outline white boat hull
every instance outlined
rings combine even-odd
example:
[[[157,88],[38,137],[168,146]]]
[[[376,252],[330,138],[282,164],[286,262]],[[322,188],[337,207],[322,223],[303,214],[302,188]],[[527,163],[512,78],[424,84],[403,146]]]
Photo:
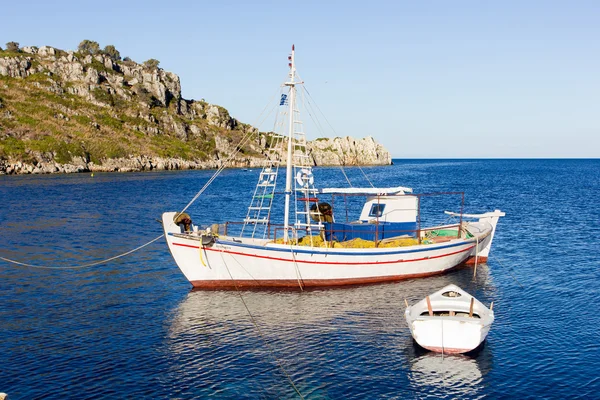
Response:
[[[494,313],[475,298],[457,286],[451,284],[406,309],[405,317],[414,340],[422,347],[431,351],[452,354],[465,353],[476,349],[485,339],[494,320]]]
[[[456,354],[468,352],[477,348],[485,339],[490,329],[490,325],[485,326],[480,321],[466,320],[460,317],[435,317],[428,319],[416,320],[410,325],[411,333],[416,342],[422,347],[431,351],[449,354]]]
[[[429,276],[445,272],[459,265],[474,254],[475,249],[491,236],[491,228],[483,231],[481,236],[442,243],[407,247],[358,249],[320,248],[275,244],[265,240],[225,237],[217,238],[214,244],[203,246],[199,236],[181,234],[181,228],[173,223],[174,212],[163,214],[163,225],[168,246],[178,266],[193,286],[199,288],[298,287],[333,286],[382,282]]]

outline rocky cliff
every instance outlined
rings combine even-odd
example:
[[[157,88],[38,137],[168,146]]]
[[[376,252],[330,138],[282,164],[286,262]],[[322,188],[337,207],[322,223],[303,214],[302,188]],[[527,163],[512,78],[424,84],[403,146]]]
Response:
[[[145,170],[215,168],[239,149],[232,166],[260,166],[268,149],[269,135],[235,119],[222,107],[202,101],[182,99],[179,76],[148,62],[142,65],[129,60],[123,61],[102,53],[86,54],[44,46],[0,51],[0,173],[43,173],[97,171],[134,171]],[[315,165],[384,165],[392,163],[390,154],[372,138],[357,139],[347,138],[319,139],[309,143],[308,147]],[[239,140],[251,131],[252,139],[238,149]]]

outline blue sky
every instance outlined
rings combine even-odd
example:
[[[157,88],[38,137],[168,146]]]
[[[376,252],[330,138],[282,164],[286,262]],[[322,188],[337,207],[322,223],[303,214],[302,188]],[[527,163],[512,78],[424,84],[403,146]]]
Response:
[[[297,67],[311,95],[336,131],[326,130],[326,136],[373,136],[396,157],[454,158],[473,157],[600,157],[600,1],[514,1],[494,2],[472,1],[303,1],[197,1],[193,2],[119,1],[88,2],[31,0],[26,3],[9,2],[1,7],[0,46],[11,40],[25,45],[49,45],[67,50],[76,48],[83,38],[114,45],[122,54],[140,62],[153,57],[161,61],[160,67],[180,75],[184,98],[201,99],[226,107],[235,118],[247,123],[254,123],[287,74],[286,59],[292,43],[296,45]],[[308,123],[307,134],[310,139],[320,135]]]

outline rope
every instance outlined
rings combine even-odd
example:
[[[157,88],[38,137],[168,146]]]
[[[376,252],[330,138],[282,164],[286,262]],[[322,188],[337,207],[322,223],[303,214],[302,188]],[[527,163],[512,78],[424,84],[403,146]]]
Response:
[[[311,112],[312,108],[312,105],[310,101],[305,101],[305,96],[301,96],[302,100],[306,110],[312,121],[314,122],[317,129],[322,136],[327,136],[324,131],[318,119],[316,119],[316,111],[314,118]],[[349,178],[346,173],[342,164],[340,164],[341,171],[350,187],[353,187]],[[303,86],[304,91],[310,96],[306,88]],[[335,131],[329,122],[328,123],[335,134]],[[318,108],[315,102],[315,106]],[[319,112],[322,114],[319,108]],[[299,92],[302,93],[304,92]]]
[[[511,269],[512,268],[508,267],[508,271],[511,276],[515,281],[521,288],[521,289],[525,289],[523,285],[518,281],[516,277],[512,274]],[[499,258],[496,256],[494,256],[494,260],[499,262],[502,266],[503,267],[505,267],[505,265],[501,263]],[[490,257],[491,259],[491,254]]]
[[[21,262],[3,257],[0,257],[0,260],[13,264],[28,267],[42,269],[77,269],[86,268],[103,264],[116,259],[123,257],[141,249],[164,237],[164,233],[156,238],[142,245],[131,250],[113,257],[95,262],[77,266],[57,267],[51,267],[34,265]],[[224,162],[221,165],[213,175],[201,189],[184,208],[174,217],[176,218],[188,209],[216,178],[226,167],[229,162],[240,152],[242,147],[250,140],[254,132],[251,129],[240,141],[236,147],[236,151]],[[261,116],[266,112],[264,111],[268,108],[268,104],[272,102],[273,98],[272,98],[256,120],[260,121]],[[262,124],[270,113],[259,123]],[[273,97],[280,91],[278,90]]]
[[[290,242],[290,250],[294,263],[295,271],[299,287],[300,287],[301,291],[303,291],[302,279],[298,265],[294,254],[293,247],[291,241]]]
[[[249,140],[253,133],[251,130],[239,143],[236,147],[236,151],[226,160],[193,198],[175,217],[176,218],[187,210],[199,197],[226,167],[229,162],[238,154],[244,144]],[[19,262],[1,257],[0,259],[14,264],[36,268],[49,269],[68,269],[83,268],[103,264],[105,263],[132,253],[150,244],[164,236],[164,234],[147,243],[123,254],[93,263],[72,267],[49,267],[37,266]]]
[[[473,280],[476,280],[477,267],[478,263],[479,243],[479,236],[477,236],[476,239],[476,250],[474,266]]]
[[[237,258],[233,258],[234,260],[240,267],[242,269],[256,282],[258,283],[259,281],[251,274],[249,272],[240,262]],[[222,252],[221,250],[221,254],[222,256]],[[224,263],[225,265],[225,262]]]
[[[441,354],[442,358],[442,362],[444,359],[444,323],[444,319],[440,319],[441,325],[441,336],[442,352]]]
[[[279,368],[286,377],[294,390],[302,400],[304,400],[304,398],[299,390],[294,383],[291,377],[285,369],[280,361],[275,354],[273,349],[270,344],[266,339],[263,333],[247,305],[237,284],[237,281],[233,277],[226,263],[222,251],[221,253],[221,257],[229,275],[234,284],[234,286],[254,326],[258,332],[261,338],[267,347],[272,356],[275,360]]]
[[[358,167],[361,172],[365,178],[371,186],[372,187],[374,187],[373,183],[370,180],[365,173],[363,169],[362,169],[360,165],[358,165]]]
[[[350,187],[354,187],[353,186],[344,169],[343,166],[340,165],[340,167],[341,171],[344,176]]]
[[[35,265],[20,262],[10,259],[4,257],[0,257],[0,260],[17,265],[22,266],[41,269],[77,269],[86,268],[103,264],[116,259],[123,257],[141,249],[164,237],[164,234],[163,234],[138,247],[126,252],[110,258],[103,260],[91,263],[81,265],[77,266],[57,267],[51,267]]]
[[[200,190],[184,208],[175,217],[177,217],[188,209],[200,196],[227,166],[231,160],[233,160],[241,150],[244,145],[249,141],[253,134],[251,129],[240,141],[236,147],[236,151],[229,156],[221,165],[213,175]],[[257,119],[259,121],[261,117],[264,113],[268,106],[267,104]],[[258,123],[254,125],[260,126],[268,116],[270,112],[265,117],[262,122],[256,122]],[[279,92],[279,88],[277,93]]]
[[[336,136],[338,136],[337,132],[335,130],[325,115],[318,106],[315,101],[315,106],[317,109],[321,114],[329,126]],[[374,187],[373,183],[371,182],[360,165],[358,165],[358,159],[357,162],[357,166],[363,175],[371,186],[372,187]],[[340,165],[341,170],[349,184],[351,188],[353,186],[352,185],[346,174],[342,165]],[[304,85],[302,87],[306,92],[311,100],[314,102],[314,100]],[[312,119],[312,114],[311,117]]]

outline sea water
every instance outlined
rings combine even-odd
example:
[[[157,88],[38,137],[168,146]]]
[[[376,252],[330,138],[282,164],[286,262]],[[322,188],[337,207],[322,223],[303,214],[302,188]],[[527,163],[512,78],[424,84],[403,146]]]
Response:
[[[464,212],[477,213],[500,209],[508,214],[500,220],[489,262],[476,269],[466,268],[435,277],[384,284],[320,290],[194,291],[177,268],[163,239],[133,253],[98,266],[78,267],[127,252],[161,235],[161,212],[181,210],[215,171],[189,171],[0,177],[0,257],[45,268],[34,268],[0,261],[0,392],[7,392],[11,399],[136,398],[294,399],[302,396],[307,399],[444,398],[532,398],[597,397],[600,390],[600,347],[596,332],[600,323],[600,160],[394,160],[394,166],[345,169],[354,186],[409,186],[419,193],[440,191],[465,192]],[[471,355],[446,356],[421,350],[413,341],[404,318],[404,298],[411,304],[451,282],[459,285],[488,306],[493,300],[496,319],[484,345]],[[225,170],[188,210],[196,224],[202,226],[244,218],[260,171]],[[316,180],[329,187],[348,185],[339,168],[315,168]],[[426,218],[446,218],[438,208],[434,213],[425,206],[440,204],[422,204]],[[442,207],[460,212],[461,198]],[[345,218],[340,203],[334,206],[337,218]]]

